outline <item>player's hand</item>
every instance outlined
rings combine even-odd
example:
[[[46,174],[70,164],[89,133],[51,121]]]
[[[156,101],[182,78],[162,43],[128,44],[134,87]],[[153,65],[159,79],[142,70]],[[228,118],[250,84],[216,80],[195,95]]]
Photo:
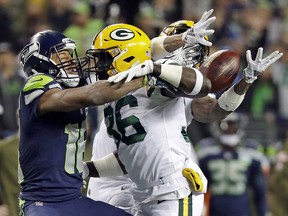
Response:
[[[135,77],[139,77],[147,75],[153,72],[154,65],[152,60],[146,60],[146,61],[127,70],[119,73],[115,75],[108,78],[108,81],[111,82],[117,83],[126,78],[125,82],[129,82],[130,81]]]
[[[262,47],[258,48],[257,54],[255,60],[252,60],[251,53],[250,49],[246,51],[246,56],[247,64],[248,64],[246,68],[244,69],[243,74],[243,78],[246,82],[247,83],[253,83],[262,72],[268,67],[282,57],[283,53],[278,52],[280,51],[275,51],[266,57],[264,58],[262,58],[263,54],[263,48]]]
[[[183,33],[182,38],[182,39],[186,44],[190,44],[199,43],[206,46],[212,46],[212,43],[205,39],[205,36],[213,35],[214,31],[213,29],[207,29],[209,25],[215,21],[216,19],[216,17],[214,16],[209,18],[209,16],[213,13],[213,9],[212,9],[207,12],[207,11],[204,12],[200,20],[196,23],[190,29]]]

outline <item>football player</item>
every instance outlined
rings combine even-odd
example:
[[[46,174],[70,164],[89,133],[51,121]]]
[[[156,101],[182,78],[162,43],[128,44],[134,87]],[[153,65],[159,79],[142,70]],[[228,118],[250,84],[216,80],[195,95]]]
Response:
[[[258,216],[265,216],[267,213],[266,180],[265,175],[269,173],[270,167],[269,160],[260,152],[255,149],[245,147],[245,142],[256,142],[245,138],[240,114],[233,112],[220,122],[214,124],[213,131],[216,137],[209,137],[202,140],[198,143],[200,150],[198,151],[199,159],[199,164],[209,182],[206,202],[207,210],[205,215],[216,216],[228,216],[232,215],[235,216],[252,215],[251,204],[252,202]]]
[[[146,88],[142,88],[140,91],[136,91],[117,101],[105,105],[104,113],[107,131],[114,139],[118,148],[119,157],[133,182],[130,190],[138,205],[140,214],[147,215],[178,215],[178,211],[184,214],[192,210],[191,197],[191,192],[198,193],[205,193],[206,181],[199,168],[190,158],[190,145],[187,141],[185,132],[187,125],[185,114],[185,104],[183,98],[162,96],[161,89],[155,88],[154,92],[148,97]],[[126,24],[115,24],[107,27],[96,36],[93,45],[93,49],[87,51],[88,56],[97,59],[98,64],[95,69],[98,73],[100,78],[115,74],[127,69],[150,70],[146,67],[156,67],[155,74],[165,70],[168,75],[162,74],[163,80],[172,82],[170,72],[176,70],[184,74],[178,81],[177,87],[189,97],[202,93],[208,94],[206,85],[207,79],[197,69],[187,68],[171,65],[146,64],[148,60],[146,56],[150,51],[150,40],[140,29]],[[97,171],[96,175],[104,176],[108,174],[104,169],[109,165],[97,162],[92,165],[96,167]],[[117,166],[117,158],[110,161],[109,166]],[[187,173],[187,179],[182,173],[183,168]],[[146,49],[143,49],[142,45],[146,45]],[[120,174],[116,170],[113,174]],[[113,127],[117,125],[119,129]],[[88,163],[88,168],[92,164]],[[161,136],[157,136],[158,132]]]
[[[88,186],[88,192],[87,196],[92,198],[92,199],[104,201],[108,203],[122,208],[131,213],[131,208],[135,203],[133,197],[129,191],[132,183],[131,179],[126,175],[124,176],[110,177],[94,178],[90,178]],[[91,160],[95,160],[107,155],[117,149],[113,139],[107,135],[105,123],[102,121],[99,131],[96,135],[93,144],[93,151]],[[165,28],[161,34],[161,36],[165,34],[166,35],[180,34],[189,29],[194,25],[194,22],[186,20],[182,20],[171,24]],[[204,56],[208,55],[209,51],[208,47],[201,44],[199,46],[195,46],[193,50],[200,54],[198,55],[193,55],[194,59],[198,58],[197,59],[195,64],[200,64],[203,60]],[[156,50],[155,49],[156,55],[160,56]],[[193,156],[193,160],[197,160],[195,156]],[[196,208],[193,215],[196,215]],[[154,56],[153,53],[152,51],[152,56]],[[202,202],[200,199],[200,204]],[[207,17],[211,15],[205,16]],[[169,32],[167,31],[169,28]],[[201,209],[201,205],[199,208]],[[158,51],[161,52],[161,50]]]
[[[24,71],[28,77],[20,94],[19,103],[20,142],[19,149],[19,181],[21,186],[20,203],[21,215],[62,216],[129,215],[124,211],[103,202],[97,202],[80,194],[83,183],[82,173],[83,169],[82,163],[86,140],[86,131],[85,124],[87,111],[85,107],[97,106],[120,98],[130,92],[143,86],[143,78],[134,80],[131,84],[112,84],[106,81],[101,81],[88,85],[85,79],[89,78],[89,71],[84,70],[87,60],[78,58],[75,42],[57,31],[48,30],[34,34],[20,53],[20,61],[23,65]]]
[[[235,93],[233,88],[227,93],[223,97],[219,102],[215,99],[206,98],[206,99],[202,101],[198,101],[198,103],[188,102],[190,103],[189,107],[188,112],[191,118],[192,118],[192,114],[191,109],[191,107],[193,112],[193,106],[195,110],[199,110],[196,113],[197,117],[202,121],[208,122],[210,121],[214,121],[218,119],[222,119],[226,117],[230,112],[237,108],[242,101],[244,96],[243,94],[245,93],[247,89],[246,90],[247,85],[246,82],[244,83],[238,84],[238,89],[236,86],[237,91],[241,93]],[[123,79],[128,76],[127,80],[125,81],[129,81],[135,76],[141,76],[145,74],[146,73],[142,71],[148,68],[148,69],[152,66],[150,65],[156,66],[158,70],[158,74],[154,69],[152,74],[157,76],[157,75],[161,78],[167,81],[176,87],[181,89],[181,86],[183,89],[183,86],[176,82],[180,80],[180,84],[183,80],[182,79],[183,75],[185,78],[185,74],[182,72],[185,71],[174,70],[169,71],[170,67],[172,69],[171,65],[167,66],[168,67],[161,65],[160,72],[160,77],[159,74],[159,67],[151,62],[152,61],[145,61],[144,63],[140,64],[140,67],[136,66],[137,67],[130,67],[132,68],[125,72],[120,72],[120,74],[118,70],[118,74],[110,77],[109,80],[112,82],[117,82],[122,79]],[[136,196],[136,200],[141,202],[141,211],[145,214],[154,214],[151,212],[145,212],[152,207],[150,206],[155,204],[155,202],[153,203],[154,202],[156,198],[152,196],[154,192],[155,186],[151,186],[151,184],[146,184],[146,186],[148,185],[149,187],[145,189],[142,188],[141,192],[137,191],[137,188],[133,188],[132,191],[135,198]],[[109,119],[109,125],[108,131],[116,136],[117,140],[117,144],[119,141],[119,148],[118,150],[121,160],[121,154],[119,151],[120,148],[121,150],[121,143],[122,135],[125,140],[125,136],[131,128],[136,128],[134,127],[128,127],[126,130],[126,127],[122,128],[121,125],[121,121],[116,123],[113,122],[113,119]],[[261,59],[261,65],[257,65],[260,66],[260,72],[261,74],[262,70],[269,66],[272,63],[281,57],[282,54],[278,52],[273,53],[262,61],[262,56],[261,49],[259,49],[259,54],[258,52],[257,59]],[[247,59],[249,64],[249,68],[247,68],[245,72],[246,74],[247,82],[251,82],[251,80],[248,80],[247,76],[248,76],[252,73],[248,70],[251,70],[251,65],[254,66],[254,62],[251,58],[251,53],[249,59],[249,52],[247,52]],[[178,199],[174,199],[172,203],[163,202],[162,206],[159,206],[159,212],[167,207],[166,205],[172,206],[179,202],[179,200]],[[154,95],[157,99],[153,99],[159,101],[160,101],[158,97],[156,97],[157,95],[161,98],[163,95],[163,91],[156,89],[158,90],[155,91],[159,93],[152,94],[151,98],[152,100]],[[129,163],[126,157],[125,158],[124,164],[126,168],[127,169],[127,165],[126,163],[128,163],[130,169],[133,170],[134,168],[133,169],[134,164],[133,163]],[[189,34],[188,35],[189,29],[187,33],[184,32],[181,37],[185,38],[184,39],[188,36],[194,37],[193,41],[195,44],[195,36]],[[224,108],[219,107],[218,102],[221,106],[221,102],[222,101],[222,103],[226,103],[230,101],[231,98],[232,99],[232,103],[227,104],[229,105],[228,107],[224,106]],[[112,71],[112,73],[116,73],[117,69],[114,68],[110,62],[110,66],[106,69],[111,68],[110,75]],[[136,117],[137,121],[135,124],[138,125],[138,120],[145,116],[145,114],[136,113],[139,114],[135,116],[143,116],[140,118]],[[142,173],[137,173],[144,179],[141,179],[141,180],[150,182],[149,181],[149,177],[148,179],[144,177],[145,176],[140,174]],[[112,62],[116,65],[118,59],[116,54],[115,59],[115,63],[113,59]],[[255,74],[252,80],[255,80],[259,74]],[[135,179],[138,181],[140,180],[135,176],[134,175],[134,180],[132,179],[135,184]],[[221,115],[217,117],[217,111],[218,113],[220,108]],[[232,97],[228,99],[226,99],[228,93]],[[137,172],[141,172],[139,167],[136,168]],[[143,192],[143,190],[146,192],[146,196],[140,193]],[[138,190],[140,188],[141,190],[141,185],[140,187],[136,183],[136,186],[138,186]],[[119,54],[123,54],[124,56],[124,52],[120,51]],[[115,127],[120,127],[118,132]],[[101,58],[100,53],[98,53],[99,59]],[[123,151],[125,156],[126,156],[127,152]],[[150,191],[151,192],[152,189],[152,194],[148,194],[150,189]],[[131,177],[131,173],[127,170],[127,172],[128,171],[130,177]],[[109,48],[105,48],[107,50],[113,50]],[[148,74],[152,71],[150,68],[150,72],[146,71]],[[142,99],[145,97],[141,97],[141,93],[140,95],[140,99]],[[203,108],[202,113],[201,112],[200,108]],[[133,134],[134,130],[129,132]],[[98,50],[94,50],[95,54]],[[119,103],[118,106],[116,104],[116,108],[119,107]],[[146,105],[142,104],[143,108],[144,107]],[[150,175],[155,176],[155,173]],[[158,181],[159,185],[161,181],[161,180]],[[151,198],[153,201],[150,202],[149,202]],[[163,179],[161,177],[161,176],[157,178]],[[106,39],[106,41],[110,40],[111,39]],[[185,115],[185,120],[187,120],[186,116]],[[160,194],[157,198],[161,197]],[[170,73],[166,73],[167,70]],[[168,102],[170,100],[166,98]],[[130,112],[131,110],[131,106],[129,110]],[[115,113],[116,120],[117,118],[116,114]],[[168,212],[172,214],[174,213],[172,212]],[[122,48],[122,50],[124,50],[125,51],[126,50]],[[120,64],[118,62],[118,65],[122,65]],[[178,209],[179,206],[175,208]],[[165,43],[165,40],[162,41]],[[197,100],[201,100],[199,99],[194,99]],[[102,52],[102,56],[104,56],[103,54]],[[129,149],[128,147],[128,151],[129,153]],[[159,104],[155,105],[158,106]],[[143,121],[146,122],[144,119]],[[132,146],[128,146],[131,147],[132,149]],[[131,172],[134,174],[136,173]],[[158,186],[161,188],[160,185]],[[121,50],[120,47],[119,50]],[[184,104],[184,102],[181,103]],[[148,110],[147,113],[149,113]],[[168,208],[167,211],[169,211]],[[94,46],[97,47],[99,46]],[[126,58],[129,59],[131,58]],[[213,105],[212,107],[210,106]],[[110,109],[109,107],[108,110]],[[146,197],[147,199],[144,198]],[[150,197],[149,199],[147,198]]]

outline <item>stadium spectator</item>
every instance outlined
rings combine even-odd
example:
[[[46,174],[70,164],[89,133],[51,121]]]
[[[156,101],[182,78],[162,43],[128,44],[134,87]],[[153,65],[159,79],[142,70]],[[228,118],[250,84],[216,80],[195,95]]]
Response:
[[[288,211],[288,206],[286,205],[286,201],[288,198],[287,190],[286,190],[288,186],[287,180],[288,170],[288,129],[286,129],[285,137],[284,138],[280,143],[281,145],[279,151],[276,156],[275,166],[274,167],[271,172],[271,175],[269,179],[269,194],[270,196],[269,203],[271,214],[276,216],[286,216]]]
[[[9,213],[7,216],[19,216],[18,205],[18,198],[20,190],[18,182],[18,177],[17,173],[18,167],[18,149],[19,143],[18,134],[10,135],[10,136],[0,140],[0,183],[1,187],[0,192],[2,199],[3,204],[5,204]],[[1,209],[0,211],[0,216],[5,215]],[[13,114],[16,115],[16,113]]]
[[[23,78],[20,74],[20,66],[17,60],[17,56],[11,44],[3,41],[0,45],[0,102],[3,108],[3,114],[0,118],[0,129],[1,127],[0,139],[17,133],[18,129],[17,118],[15,114],[18,107],[18,101],[19,93],[24,82]]]
[[[72,11],[73,1],[69,0],[49,0],[51,1],[47,1],[47,21],[50,25],[52,29],[57,31],[62,32],[71,24],[72,20]]]
[[[85,1],[77,1],[72,7],[72,21],[70,25],[62,32],[70,38],[73,38],[77,44],[78,50],[78,55],[80,56],[84,56],[86,51],[90,46],[93,39],[94,35],[101,30],[105,26],[105,22],[100,18],[95,18],[91,16],[91,6]]]

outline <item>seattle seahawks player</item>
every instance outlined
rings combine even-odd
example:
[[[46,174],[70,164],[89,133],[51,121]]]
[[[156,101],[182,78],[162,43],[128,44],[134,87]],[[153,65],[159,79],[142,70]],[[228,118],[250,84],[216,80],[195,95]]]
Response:
[[[83,184],[82,174],[83,170],[82,162],[86,139],[85,121],[87,112],[86,107],[97,106],[120,98],[130,92],[143,86],[143,78],[137,79],[130,84],[112,84],[106,81],[100,81],[86,86],[86,80],[89,76],[89,72],[84,71],[86,61],[77,57],[76,43],[59,32],[48,30],[34,34],[20,53],[20,61],[23,65],[24,72],[29,76],[20,94],[19,103],[20,134],[19,157],[19,181],[21,186],[20,203],[21,215],[30,216],[40,215],[45,216],[87,216],[104,215],[111,216],[128,214],[122,210],[102,202],[97,202],[81,195],[81,188]]]
[[[200,167],[205,174],[209,183],[208,188],[206,208],[206,215],[213,216],[228,216],[232,215],[235,216],[252,215],[252,205],[257,215],[262,216],[267,215],[266,176],[270,169],[270,164],[267,157],[255,149],[245,147],[245,143],[257,141],[245,138],[242,116],[234,111],[223,120],[212,125],[214,137],[209,137],[202,140],[198,143],[200,150],[198,151]]]

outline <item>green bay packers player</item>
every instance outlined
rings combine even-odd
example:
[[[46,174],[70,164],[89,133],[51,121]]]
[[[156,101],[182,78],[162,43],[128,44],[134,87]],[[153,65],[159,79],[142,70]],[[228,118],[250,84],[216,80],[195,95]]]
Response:
[[[133,107],[134,110],[138,110],[136,116],[135,114],[131,114],[132,118],[124,117],[124,119],[122,119],[122,111],[121,102],[120,104],[116,104],[115,108],[121,109],[116,111],[114,115],[113,112],[108,114],[107,124],[108,128],[108,132],[114,136],[114,139],[116,136],[116,142],[118,147],[118,151],[120,158],[124,164],[127,170],[127,166],[128,164],[128,172],[130,177],[131,177],[131,173],[135,174],[132,179],[136,186],[136,187],[132,188],[132,191],[133,195],[137,202],[140,202],[140,212],[145,215],[146,214],[150,215],[157,214],[162,214],[162,213],[159,213],[163,211],[163,212],[163,215],[168,213],[167,212],[172,215],[176,214],[176,212],[174,211],[180,210],[181,212],[183,206],[178,204],[184,200],[179,200],[178,197],[173,197],[173,198],[169,196],[170,195],[172,196],[173,192],[169,191],[166,191],[169,195],[165,196],[164,196],[163,192],[165,187],[165,183],[167,183],[168,184],[172,182],[168,182],[162,181],[163,177],[160,176],[160,177],[156,174],[156,178],[155,182],[153,180],[153,184],[149,184],[147,183],[152,180],[148,177],[155,178],[155,174],[156,172],[157,174],[157,167],[155,167],[155,172],[155,173],[151,169],[151,173],[152,172],[149,176],[148,171],[144,173],[148,176],[147,178],[144,174],[141,173],[140,164],[137,164],[138,159],[137,161],[135,158],[135,164],[130,161],[134,161],[133,160],[132,158],[126,159],[126,155],[131,156],[135,155],[133,154],[129,154],[129,150],[130,148],[132,153],[135,149],[139,149],[134,146],[134,145],[125,144],[121,145],[122,141],[124,138],[124,142],[129,141],[128,137],[135,141],[135,137],[139,137],[137,136],[139,132],[143,132],[145,135],[142,134],[142,136],[146,137],[146,131],[145,129],[141,129],[142,124],[137,122],[140,121],[144,121],[146,126],[149,125],[145,119],[147,117],[146,119],[149,119],[146,115],[140,112],[139,111],[139,107],[138,109]],[[153,64],[153,66],[157,66],[151,70],[151,62],[148,61],[134,67],[131,67],[128,71],[124,72],[122,72],[116,75],[108,79],[113,82],[117,82],[122,79],[128,76],[128,80],[125,81],[128,81],[135,76],[142,76],[146,73],[144,72],[143,74],[143,67],[145,71],[145,69],[150,68],[150,71],[146,71],[148,75],[150,72],[154,75],[158,76],[174,85],[174,86],[180,88],[178,87],[183,88],[180,84],[175,81],[179,80],[181,84],[182,80],[182,77],[186,75],[184,71],[186,70],[180,71],[176,69],[180,67],[173,66],[175,68],[169,66],[167,67],[161,67],[164,65],[161,65],[160,69],[160,73],[159,71],[159,67],[157,65]],[[197,109],[197,106],[204,108],[203,116],[200,116],[201,112],[197,114],[198,119],[202,117],[202,121],[207,121],[205,122],[213,121],[213,118],[210,118],[215,115],[218,110],[218,108],[215,109],[215,104],[212,108],[212,111],[214,108],[214,110],[213,114],[209,116],[208,110],[209,111],[210,110],[211,100],[212,100],[213,103],[215,99],[214,100],[210,99],[208,99],[209,104],[201,104],[201,103],[197,105],[191,105],[196,103],[190,103],[190,105],[188,105]],[[119,51],[117,55],[115,56],[115,60],[111,60],[113,57],[111,59],[110,55],[108,55],[109,57],[110,63],[108,63],[108,66],[106,65],[107,70],[111,69],[110,74],[113,73],[117,73],[117,69],[113,68],[116,67],[114,66],[121,65],[120,62],[116,63],[118,59],[117,56],[118,54],[122,54],[125,59],[134,59],[137,57],[133,56],[128,56],[130,57],[125,56],[125,48],[120,49],[122,48],[117,47]],[[164,105],[163,101],[159,100],[162,99],[163,93],[162,91],[157,89],[155,94],[155,91],[150,98],[153,101],[153,97],[157,97],[154,100],[158,101],[162,106]],[[103,65],[104,65],[102,61],[101,61],[101,57],[106,56],[101,53],[104,49],[98,49],[100,50],[94,49],[96,50],[90,51],[94,56],[98,56],[98,61],[100,61],[101,63],[99,68],[104,68]],[[277,52],[268,57],[269,61],[271,59],[268,66],[282,56],[281,55],[280,53],[278,56],[278,52]],[[123,108],[126,115],[123,116],[126,116],[128,111],[131,111],[131,104],[129,108],[129,100],[127,101],[123,100],[127,103]],[[223,118],[228,115],[231,111],[227,110],[221,109],[222,114],[217,118]],[[157,124],[164,121],[159,121],[155,120],[157,119],[156,117],[153,121],[151,118],[151,126],[149,127],[153,128],[152,123],[153,123]],[[110,46],[112,47],[106,49],[106,51],[111,50],[109,51],[114,51],[113,53],[115,53],[115,47],[117,46]],[[239,104],[239,102],[241,103],[241,97],[240,99],[237,104],[232,107],[228,107],[230,110],[231,108],[236,109]],[[154,156],[149,154],[150,159],[156,159],[157,157],[154,152]],[[147,96],[142,92],[145,96],[144,96],[140,94],[140,99],[146,99]],[[149,166],[148,162],[146,169],[147,170],[154,167],[153,165]],[[267,67],[267,57],[263,63],[262,67],[263,65]],[[139,104],[138,100],[133,103],[137,108]],[[107,110],[113,111],[113,108],[111,109],[110,105],[107,105],[108,109],[104,108]],[[158,140],[155,138],[153,138],[151,136],[149,141]],[[154,212],[149,212],[149,208],[151,210],[152,207],[156,211]],[[143,107],[147,106],[148,103],[141,103]],[[159,106],[159,104],[150,102],[155,106]],[[138,150],[146,155],[149,155],[144,151]],[[181,36],[185,38],[188,35],[187,33]],[[110,41],[111,39],[112,38],[107,39],[106,37],[104,41]],[[188,111],[189,114],[192,115],[191,108]],[[242,91],[246,92],[246,86],[244,90],[243,89],[243,84],[242,86]],[[151,132],[147,134],[153,134],[153,130],[148,130]],[[139,183],[139,181],[146,181],[146,185],[145,183]],[[162,202],[161,198],[165,198],[165,202]],[[143,113],[150,113],[151,115],[151,112],[147,110],[147,111]],[[140,177],[137,178],[137,171],[140,176]],[[191,212],[191,209],[187,208],[185,209]],[[147,143],[142,140],[141,139],[140,143],[145,142],[143,143]],[[175,179],[171,178],[173,179],[168,179],[173,182]],[[95,44],[94,45],[96,48],[100,45],[98,43],[96,47]],[[174,75],[172,71],[179,74]],[[157,132],[156,127],[154,131],[156,134]],[[170,73],[168,74],[166,73],[167,69]],[[164,131],[169,131],[166,127]],[[97,165],[97,166],[101,166],[102,169],[104,167],[98,164]],[[158,191],[154,191],[156,188],[160,190]],[[153,109],[154,108],[153,106],[149,107],[149,105],[148,107]],[[123,149],[122,154],[119,150]],[[202,172],[198,170],[198,169],[194,167],[200,173]],[[161,205],[157,203],[160,200]],[[114,35],[112,34],[108,33],[106,34],[109,35]],[[172,207],[173,205],[173,210],[168,207]],[[168,70],[172,68],[174,69],[170,71]],[[162,144],[166,142],[162,140]],[[187,201],[188,200],[190,199],[185,197]],[[116,122],[114,122],[114,117],[116,120]],[[140,150],[142,146],[142,144],[141,147],[138,146]],[[160,185],[154,185],[154,183],[158,184]],[[187,120],[186,116],[185,115],[185,120]],[[128,32],[126,29],[124,32]],[[262,55],[261,57],[257,57],[262,59]],[[192,86],[195,87],[195,83]],[[168,102],[170,100],[166,98]],[[177,130],[173,130],[174,133]],[[127,145],[127,149],[124,147]],[[159,200],[156,203],[155,200]],[[116,130],[117,126],[119,129]],[[126,105],[128,107],[125,109]],[[141,133],[139,134],[141,138],[141,134]],[[136,163],[136,168],[135,170],[135,165]],[[161,193],[161,188],[163,191]],[[178,110],[179,109],[174,109],[174,110]],[[151,164],[154,164],[152,161]],[[179,196],[179,190],[177,193],[178,193]],[[180,75],[180,79],[178,75]],[[238,99],[240,98],[236,98],[236,100]],[[217,101],[216,99],[216,103],[217,105]],[[159,133],[157,134],[161,134],[163,133]],[[165,135],[168,133],[164,133]],[[136,139],[136,143],[138,142]],[[167,143],[171,143],[169,142],[167,141]],[[192,207],[190,204],[190,208]],[[250,63],[252,60],[251,58]],[[172,77],[168,76],[171,75]],[[180,109],[183,109],[183,107],[181,108]],[[172,194],[168,193],[171,192]],[[263,70],[263,68],[260,69]],[[134,96],[133,93],[132,96]],[[204,100],[206,100],[207,103],[207,99]],[[122,28],[121,31],[123,30]],[[260,51],[261,53],[261,48]],[[113,64],[112,66],[110,65]],[[138,94],[137,97],[138,99]],[[236,95],[231,95],[234,96]],[[170,121],[173,122],[175,121]],[[155,146],[157,145],[152,145]],[[188,158],[187,154],[186,155]],[[123,155],[125,156],[120,156]],[[144,189],[143,187],[144,184]]]
[[[129,92],[143,86],[143,78],[134,80],[131,84],[127,83],[113,84],[106,81],[100,81],[87,86],[86,80],[89,76],[88,72],[83,70],[85,61],[77,56],[75,42],[59,32],[48,30],[34,35],[20,53],[20,61],[23,65],[24,72],[29,76],[20,94],[19,105],[20,142],[19,147],[19,180],[21,188],[20,196],[20,215],[30,216],[34,215],[49,216],[91,216],[99,215],[103,216],[128,215],[125,211],[103,202],[97,202],[81,195],[81,189],[83,185],[82,171],[83,167],[82,163],[86,140],[86,131],[85,124],[87,111],[85,107],[101,105],[120,98]]]
[[[151,96],[147,97],[147,89],[143,87],[140,91],[136,91],[114,102],[105,105],[104,114],[108,134],[113,137],[120,158],[133,183],[130,190],[139,208],[139,214],[148,215],[177,215],[182,211],[191,211],[192,205],[186,205],[192,190],[201,193],[205,191],[206,185],[205,178],[196,164],[190,158],[190,144],[186,141],[185,131],[187,124],[185,114],[185,105],[182,97],[173,98],[162,96],[160,89],[156,88]],[[107,27],[96,36],[93,45],[93,49],[87,51],[88,56],[97,60],[96,70],[100,79],[103,77],[107,78],[107,74],[115,74],[130,68],[138,68],[140,71],[152,66],[144,64],[150,59],[146,56],[150,51],[150,40],[139,28],[125,24],[115,24]],[[172,65],[158,65],[153,63],[154,72],[158,73],[161,69],[183,71],[183,78],[180,82],[180,88],[189,98],[198,93],[207,94],[207,79],[198,70]],[[190,186],[188,179],[182,175],[182,170],[186,166],[192,168],[197,179],[197,183],[193,182],[195,187]],[[103,169],[104,165],[97,162],[96,167],[100,176],[107,175]],[[114,126],[120,126],[119,131]],[[167,199],[170,202],[161,202]],[[169,76],[163,79],[169,80]],[[114,122],[117,118],[120,122]],[[163,136],[157,136],[157,132]],[[151,207],[155,209],[151,212]],[[197,89],[193,91],[196,85]]]
[[[128,175],[123,175],[125,176],[110,177],[94,178],[90,178],[88,186],[88,192],[87,196],[95,200],[100,200],[108,203],[122,208],[131,214],[131,208],[135,203],[133,197],[129,191],[132,182]],[[117,149],[113,139],[108,136],[104,122],[102,122],[99,130],[94,139],[93,144],[92,161],[96,160],[105,156]],[[179,34],[184,32],[189,29],[194,25],[194,21],[184,20],[180,20],[164,28],[163,33],[159,36]],[[203,60],[205,56],[209,54],[209,47],[201,44],[198,44],[190,50],[196,52],[191,54],[191,56],[194,60],[190,63],[200,64]],[[193,162],[197,160],[193,150],[192,155]],[[156,40],[152,39],[152,44],[157,44]],[[158,52],[155,50],[155,54],[159,56],[160,49]],[[202,207],[197,204],[200,210]],[[195,212],[194,210],[194,215],[198,215]],[[168,60],[165,58],[164,62]],[[154,54],[152,51],[152,57]],[[180,65],[183,63],[181,61]]]

